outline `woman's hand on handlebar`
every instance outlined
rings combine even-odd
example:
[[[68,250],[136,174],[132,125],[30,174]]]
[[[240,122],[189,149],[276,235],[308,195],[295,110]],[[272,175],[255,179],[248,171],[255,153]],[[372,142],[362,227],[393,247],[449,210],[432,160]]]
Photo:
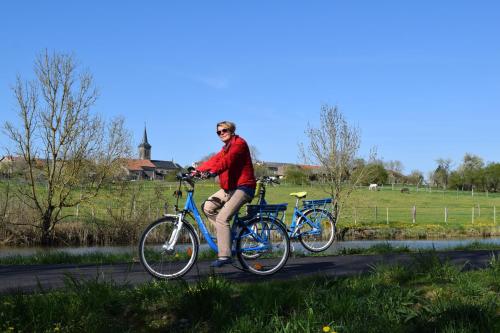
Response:
[[[217,176],[216,174],[206,171],[204,171],[194,170],[189,173],[190,177],[194,178],[205,179]]]

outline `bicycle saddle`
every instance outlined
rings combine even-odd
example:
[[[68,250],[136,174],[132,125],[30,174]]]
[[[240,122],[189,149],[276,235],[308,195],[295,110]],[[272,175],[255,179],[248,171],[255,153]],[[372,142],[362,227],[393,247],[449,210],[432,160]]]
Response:
[[[299,199],[305,198],[307,196],[307,192],[297,192],[293,193],[290,193],[290,196],[293,196]]]

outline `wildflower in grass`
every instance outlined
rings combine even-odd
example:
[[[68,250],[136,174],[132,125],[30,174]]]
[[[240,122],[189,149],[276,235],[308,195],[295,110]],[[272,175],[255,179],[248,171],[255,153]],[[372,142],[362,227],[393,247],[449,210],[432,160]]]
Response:
[[[334,324],[333,320],[332,322],[328,323],[328,324],[323,326],[323,332],[328,333],[326,332],[331,333],[337,333],[335,329],[332,329],[332,325],[334,327],[339,327],[332,324]]]

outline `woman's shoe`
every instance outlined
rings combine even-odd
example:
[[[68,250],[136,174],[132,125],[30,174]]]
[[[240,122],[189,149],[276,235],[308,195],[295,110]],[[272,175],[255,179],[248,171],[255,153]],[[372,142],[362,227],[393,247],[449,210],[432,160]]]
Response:
[[[211,263],[210,267],[218,268],[223,266],[227,264],[231,264],[233,261],[231,257],[222,257],[224,258],[219,258]]]

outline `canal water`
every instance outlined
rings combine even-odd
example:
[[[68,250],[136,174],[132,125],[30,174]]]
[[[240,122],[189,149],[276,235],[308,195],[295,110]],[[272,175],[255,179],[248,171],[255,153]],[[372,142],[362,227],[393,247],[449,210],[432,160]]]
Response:
[[[338,253],[345,249],[360,249],[369,248],[376,245],[388,244],[395,248],[400,247],[406,247],[412,250],[421,250],[430,249],[443,250],[468,245],[472,243],[480,243],[500,245],[500,238],[468,238],[470,239],[442,240],[369,240],[339,241],[334,243],[325,253],[330,254]],[[108,246],[106,247],[69,247],[51,248],[49,249],[37,247],[24,248],[20,247],[0,247],[0,257],[15,256],[15,255],[28,256],[38,253],[55,252],[63,252],[77,255],[100,252],[103,253],[137,253],[137,246]],[[292,242],[294,252],[307,252],[299,242]],[[201,244],[201,250],[208,249],[207,244]]]

